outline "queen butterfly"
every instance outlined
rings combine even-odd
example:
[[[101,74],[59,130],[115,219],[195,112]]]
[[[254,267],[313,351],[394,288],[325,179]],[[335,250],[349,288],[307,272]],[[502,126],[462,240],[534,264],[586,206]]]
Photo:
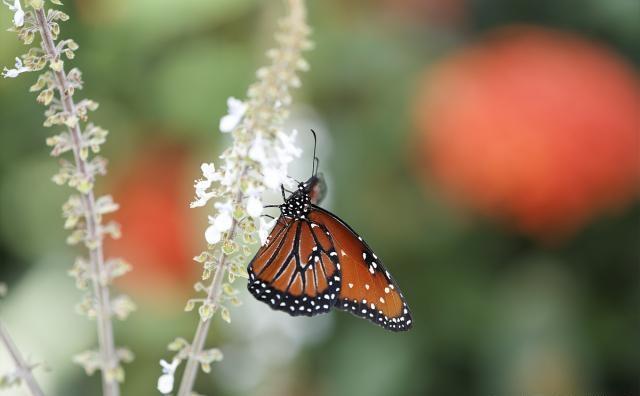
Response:
[[[313,316],[327,312],[333,307],[350,312],[392,331],[405,331],[412,327],[412,318],[403,295],[390,274],[373,251],[353,229],[337,216],[318,206],[325,194],[325,186],[322,176],[317,174],[317,159],[314,146],[314,159],[312,175],[306,182],[298,184],[297,190],[287,198],[283,186],[282,191],[284,203],[278,206],[281,214],[269,236],[248,266],[249,280],[248,289],[255,298],[267,304],[273,309],[283,311],[293,316]]]

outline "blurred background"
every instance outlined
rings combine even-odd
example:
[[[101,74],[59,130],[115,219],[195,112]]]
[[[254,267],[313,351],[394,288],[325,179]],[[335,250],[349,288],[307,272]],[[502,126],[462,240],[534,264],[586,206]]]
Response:
[[[231,326],[215,320],[207,345],[221,347],[226,359],[198,378],[197,390],[204,394],[227,395],[381,396],[392,395],[639,395],[640,361],[640,242],[640,79],[640,2],[633,0],[386,0],[354,1],[325,0],[309,2],[315,49],[307,54],[312,70],[305,74],[288,127],[298,128],[305,153],[291,175],[305,179],[311,168],[309,127],[319,132],[320,166],[330,184],[326,205],[363,235],[397,279],[413,311],[415,327],[408,333],[391,333],[340,311],[306,320],[274,312],[245,294],[242,307],[233,308]],[[83,70],[86,87],[82,93],[102,104],[91,119],[111,131],[104,153],[110,162],[109,176],[99,181],[98,190],[111,193],[122,207],[115,217],[122,223],[123,239],[108,244],[108,253],[127,257],[135,269],[117,285],[135,299],[140,309],[116,328],[117,342],[134,350],[137,359],[127,367],[123,395],[153,395],[168,342],[178,335],[191,340],[197,317],[182,310],[200,270],[190,259],[204,248],[205,210],[188,209],[201,162],[215,161],[230,139],[216,130],[229,96],[243,97],[273,40],[271,34],[284,9],[279,1],[68,0],[65,9],[73,18],[62,26],[62,37],[71,37],[81,45],[73,64]],[[86,377],[70,355],[96,345],[94,324],[73,312],[80,295],[66,272],[77,252],[65,245],[60,206],[71,191],[51,184],[57,161],[47,155],[42,109],[27,91],[36,75],[0,81],[0,281],[9,285],[9,295],[0,302],[0,314],[24,353],[33,361],[45,361],[50,369],[36,373],[50,395],[99,395],[99,376]],[[11,32],[0,33],[0,63],[9,66],[24,49]],[[9,27],[10,13],[0,6],[1,25]],[[0,352],[0,369],[9,370],[8,358]],[[25,395],[15,388],[5,394]]]

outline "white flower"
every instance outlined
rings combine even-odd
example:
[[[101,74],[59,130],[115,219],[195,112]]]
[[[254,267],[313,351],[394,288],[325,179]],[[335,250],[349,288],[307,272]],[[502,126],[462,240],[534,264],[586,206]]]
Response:
[[[201,170],[206,179],[211,180],[215,180],[215,179],[220,176],[216,173],[214,164],[212,163],[203,163],[201,166]]]
[[[284,158],[283,157],[282,162],[290,162],[295,158],[300,157],[302,153],[301,149],[295,146],[294,141],[298,131],[294,129],[290,136],[282,132],[278,132],[277,136],[282,145],[282,154],[289,156]]]
[[[2,73],[2,77],[7,78],[7,77],[12,78],[14,78],[23,73],[31,71],[31,69],[25,66],[23,66],[22,60],[16,56],[15,69],[7,69],[5,66]]]
[[[208,189],[211,187],[212,181],[213,180],[201,179],[196,181],[194,185],[194,186],[196,193],[197,196],[199,197],[206,194]]]
[[[267,188],[272,189],[278,189],[285,181],[287,176],[286,169],[270,167],[263,169],[263,182]]]
[[[231,132],[239,124],[243,117],[247,109],[247,105],[243,102],[230,96],[227,101],[228,109],[228,114],[221,118],[219,126],[221,132],[226,133]]]
[[[222,167],[224,168],[224,172],[221,179],[220,183],[221,185],[229,187],[230,186],[237,181],[238,176],[237,171],[233,166],[229,165]]]
[[[247,201],[246,209],[248,214],[252,217],[256,218],[260,216],[262,213],[263,209],[263,205],[259,198],[256,196],[250,196]]]
[[[19,0],[15,0],[13,5],[6,0],[3,0],[3,3],[8,6],[9,10],[14,13],[13,20],[13,22],[16,27],[20,27],[24,25],[24,20],[25,14],[22,8]]]
[[[204,178],[197,180],[194,185],[197,199],[189,204],[191,208],[204,206],[215,194],[209,190],[213,182],[221,180],[222,176],[216,171],[213,163],[202,163],[201,168]]]
[[[266,221],[262,218],[260,218],[259,235],[260,240],[262,245],[266,245],[271,230],[274,226],[277,220],[275,219],[268,221]]]
[[[222,233],[230,229],[233,222],[231,214],[233,208],[231,202],[227,202],[225,203],[216,203],[215,206],[218,209],[219,213],[216,217],[209,216],[209,220],[210,226],[205,231],[205,238],[209,244],[213,244],[218,243],[221,239]]]
[[[228,212],[221,212],[221,213],[217,215],[213,221],[213,226],[217,228],[218,230],[222,232],[226,231],[230,229],[232,225],[232,218]]]
[[[215,196],[216,195],[212,192],[201,192],[203,193],[199,194],[197,199],[190,203],[190,208],[202,207],[206,205],[206,204],[211,198]]]
[[[177,359],[173,359],[172,363],[169,363],[164,360],[159,361],[162,368],[163,375],[160,376],[157,383],[157,389],[163,394],[168,394],[173,391],[174,381],[174,374],[176,369],[180,362],[181,361]]]
[[[260,133],[258,133],[252,144],[251,148],[249,150],[248,154],[251,159],[261,164],[265,163],[267,159],[264,147],[265,147],[265,142]]]
[[[205,238],[208,244],[212,244],[212,245],[217,243],[220,242],[221,238],[221,232],[218,230],[212,225],[205,230]]]

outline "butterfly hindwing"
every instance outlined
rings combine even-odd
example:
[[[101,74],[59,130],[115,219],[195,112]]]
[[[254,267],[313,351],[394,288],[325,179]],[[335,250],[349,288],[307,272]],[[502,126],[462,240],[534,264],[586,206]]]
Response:
[[[412,318],[403,295],[381,261],[363,240],[344,222],[336,216],[315,205],[309,216],[310,221],[318,225],[330,236],[338,257],[342,278],[340,292],[335,302],[336,307],[369,320],[387,329],[394,331],[408,330],[412,324]]]

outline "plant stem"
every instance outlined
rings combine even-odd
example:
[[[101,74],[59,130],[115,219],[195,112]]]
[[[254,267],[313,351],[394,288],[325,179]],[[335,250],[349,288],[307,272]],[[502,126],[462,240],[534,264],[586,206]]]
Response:
[[[18,376],[22,379],[27,386],[33,396],[44,396],[43,392],[33,375],[31,369],[26,362],[15,344],[9,334],[3,323],[0,320],[0,339],[10,354],[16,368]]]
[[[104,259],[102,239],[100,232],[100,217],[96,212],[93,188],[87,193],[81,195],[85,213],[87,240],[92,241],[93,245],[89,249],[89,257],[93,290],[96,303],[96,317],[99,346],[102,363],[102,387],[104,396],[118,396],[120,392],[118,383],[112,374],[118,365],[111,320],[110,295],[108,287],[100,282],[100,274],[104,273]],[[43,8],[33,10],[34,11],[42,42],[43,49],[51,61],[60,60],[60,54],[57,49]],[[59,94],[64,111],[71,115],[76,115],[76,106],[73,100],[69,82],[63,68],[59,71],[53,70]],[[77,123],[72,127],[68,127],[72,140],[72,149],[76,168],[89,180],[93,180],[93,175],[89,172],[87,162],[80,154],[82,147],[82,136],[80,127]]]
[[[188,360],[183,374],[178,394],[178,396],[190,396],[197,375],[199,363],[197,359],[198,354],[203,350],[204,346],[211,322],[212,318],[210,318],[205,321],[200,320],[197,327],[191,347]],[[206,301],[216,307],[221,293],[222,282],[227,269],[227,255],[223,254],[220,259],[218,265],[216,266],[213,278],[208,290]],[[238,224],[237,220],[233,218],[232,225],[228,235],[234,235]],[[239,191],[235,199],[234,205],[241,201],[243,196],[242,191]],[[243,174],[247,171],[248,167],[246,165],[242,173]]]

